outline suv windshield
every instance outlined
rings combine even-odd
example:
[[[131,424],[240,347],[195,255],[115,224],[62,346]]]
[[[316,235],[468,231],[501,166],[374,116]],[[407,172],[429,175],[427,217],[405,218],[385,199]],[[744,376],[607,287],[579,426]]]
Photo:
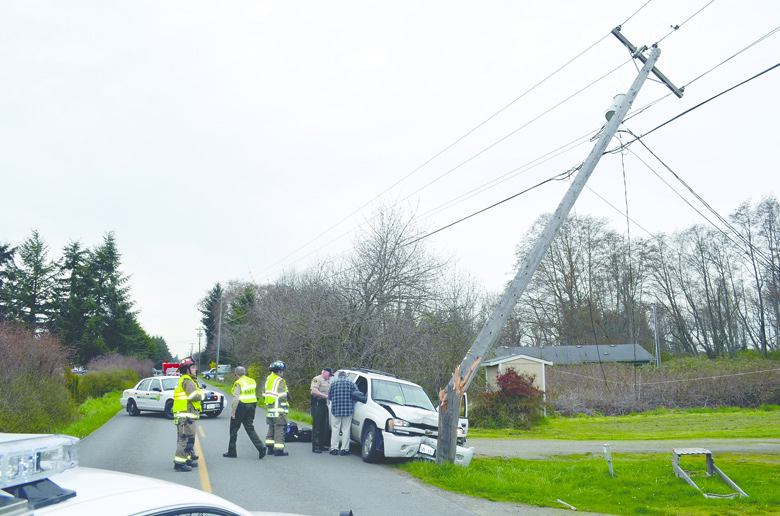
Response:
[[[436,410],[428,396],[422,388],[418,386],[377,379],[372,379],[372,398],[376,403],[387,402],[407,406],[411,406],[433,411]]]

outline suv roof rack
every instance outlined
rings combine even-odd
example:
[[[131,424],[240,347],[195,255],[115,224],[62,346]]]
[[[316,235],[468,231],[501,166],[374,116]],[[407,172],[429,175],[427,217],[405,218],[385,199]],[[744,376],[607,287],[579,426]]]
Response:
[[[412,382],[407,379],[394,374],[378,370],[368,368],[350,367],[345,367],[341,369],[347,370],[368,373],[386,376],[405,381]]]

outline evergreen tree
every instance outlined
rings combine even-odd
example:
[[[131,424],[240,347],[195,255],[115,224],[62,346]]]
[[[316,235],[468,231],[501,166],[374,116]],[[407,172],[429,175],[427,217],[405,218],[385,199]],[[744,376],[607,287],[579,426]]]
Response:
[[[198,306],[198,308],[202,315],[201,322],[205,328],[206,340],[206,346],[203,353],[204,358],[205,356],[215,357],[217,328],[218,306],[224,294],[223,288],[220,283],[216,283],[214,287],[207,293]]]
[[[20,245],[18,251],[21,264],[12,268],[11,279],[14,284],[13,292],[19,311],[18,318],[31,329],[39,329],[50,321],[56,299],[59,264],[48,260],[48,248],[41,239],[37,231],[33,231],[31,236]]]
[[[16,249],[5,243],[0,243],[0,322],[8,321],[13,319],[12,314],[11,302],[13,298],[11,294],[11,285],[10,281],[14,262],[14,256]]]
[[[156,366],[161,365],[163,361],[173,361],[173,358],[168,347],[166,342],[163,337],[159,336],[155,336],[150,339],[155,345],[155,354],[152,358]]]
[[[82,248],[80,242],[70,242],[63,250],[63,258],[61,262],[60,269],[56,312],[54,329],[65,346],[76,349],[80,365],[84,365],[92,355],[82,357],[81,345],[87,332],[88,312],[88,306],[91,302],[88,284],[88,270],[86,266],[88,251]]]
[[[103,244],[90,253],[86,266],[89,274],[88,283],[91,293],[90,297],[92,302],[87,304],[89,319],[87,326],[91,331],[86,334],[87,340],[82,339],[82,345],[86,344],[88,348],[105,348],[109,351],[139,358],[152,358],[156,352],[152,340],[139,325],[136,318],[137,312],[132,311],[133,303],[129,297],[129,278],[120,274],[121,259],[113,232],[109,232],[104,238]]]

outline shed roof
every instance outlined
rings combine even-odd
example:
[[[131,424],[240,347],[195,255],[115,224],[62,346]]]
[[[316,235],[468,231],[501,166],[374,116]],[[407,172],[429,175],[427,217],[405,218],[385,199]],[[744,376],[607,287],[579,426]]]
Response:
[[[494,358],[486,361],[481,364],[484,367],[492,366],[519,359],[527,359],[527,360],[545,365],[555,365],[551,362],[537,357],[535,357],[524,355],[508,355]]]
[[[603,362],[648,363],[654,361],[654,357],[638,344],[618,344],[614,345],[588,345],[566,346],[524,347],[500,347],[496,349],[496,358],[502,358],[521,355],[543,359],[558,365]]]

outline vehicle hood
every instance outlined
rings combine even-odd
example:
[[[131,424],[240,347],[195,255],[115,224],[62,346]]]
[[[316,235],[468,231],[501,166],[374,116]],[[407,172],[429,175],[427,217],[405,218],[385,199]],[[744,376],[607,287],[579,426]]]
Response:
[[[382,406],[393,414],[398,418],[403,419],[411,423],[429,425],[434,427],[438,427],[438,413],[431,410],[414,407],[397,405],[390,403],[381,403],[380,405]]]

